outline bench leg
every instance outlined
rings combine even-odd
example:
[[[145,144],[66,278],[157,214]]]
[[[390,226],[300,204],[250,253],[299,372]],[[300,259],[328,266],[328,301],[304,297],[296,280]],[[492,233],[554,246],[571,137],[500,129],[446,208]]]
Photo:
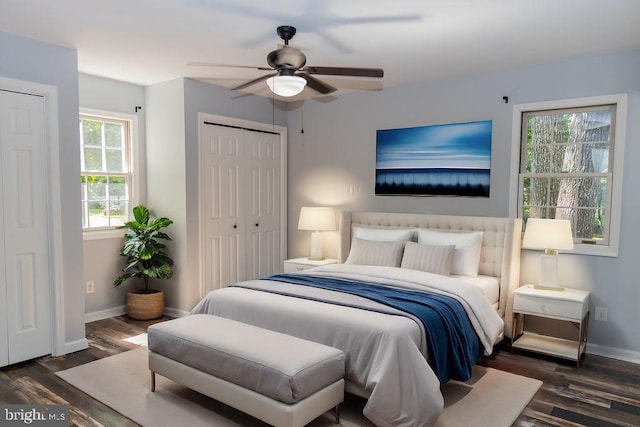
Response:
[[[339,412],[340,404],[336,405],[335,410],[334,408],[335,414],[335,424],[340,424],[340,410]]]
[[[151,371],[151,392],[155,392],[156,385],[155,376],[155,372]]]

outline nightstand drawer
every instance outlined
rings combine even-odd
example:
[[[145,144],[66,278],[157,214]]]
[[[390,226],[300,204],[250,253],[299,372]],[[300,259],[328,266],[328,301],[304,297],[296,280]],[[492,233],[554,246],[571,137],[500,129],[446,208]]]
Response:
[[[517,312],[543,314],[561,318],[571,319],[579,321],[583,318],[585,305],[571,301],[553,300],[528,296],[515,295],[514,299],[513,310]]]
[[[312,260],[308,258],[297,258],[295,259],[290,259],[284,261],[283,269],[284,273],[294,273],[316,267],[333,264],[336,264],[338,261],[334,259],[326,258],[322,260]]]
[[[513,303],[513,311],[524,313],[545,315],[561,319],[567,319],[577,321],[581,321],[588,310],[588,305],[581,301],[556,298],[551,298],[543,296],[526,295],[515,293]]]
[[[291,262],[285,262],[284,265],[284,273],[293,273],[303,271],[303,270],[311,268],[309,265],[299,264],[298,264]]]

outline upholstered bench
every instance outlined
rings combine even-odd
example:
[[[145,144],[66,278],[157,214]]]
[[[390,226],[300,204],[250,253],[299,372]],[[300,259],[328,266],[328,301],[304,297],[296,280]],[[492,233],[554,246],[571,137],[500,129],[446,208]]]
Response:
[[[196,314],[152,325],[148,328],[149,366],[151,373],[151,390],[155,392],[155,373],[159,374],[275,426],[290,427],[302,426],[335,407],[336,424],[340,422],[338,408],[344,397],[344,353],[340,350],[320,344],[224,318],[205,314]]]

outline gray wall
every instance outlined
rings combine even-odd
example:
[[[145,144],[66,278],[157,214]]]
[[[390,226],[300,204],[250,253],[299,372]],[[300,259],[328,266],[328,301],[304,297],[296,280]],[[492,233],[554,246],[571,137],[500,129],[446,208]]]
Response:
[[[80,166],[78,124],[78,86],[77,55],[75,50],[52,45],[0,32],[0,76],[8,78],[53,86],[57,87],[58,111],[58,129],[62,219],[62,281],[64,285],[64,294],[62,298],[65,315],[64,322],[65,334],[64,341],[68,347],[77,349],[78,343],[83,343],[85,338],[84,321],[84,296],[82,278],[83,260],[80,211],[79,207],[80,189],[78,178],[80,173]]]
[[[123,240],[122,238],[106,238],[95,240],[84,240],[83,244],[84,260],[84,284],[88,281],[95,281],[95,293],[85,295],[85,313],[91,314],[89,318],[98,318],[112,315],[123,312],[127,292],[135,286],[131,281],[124,284],[117,288],[113,288],[112,283],[122,267],[123,260],[119,253]],[[140,149],[139,169],[135,172],[146,177],[145,134],[145,87],[85,74],[79,74],[79,107],[128,114],[138,116],[138,142]],[[142,179],[138,190],[141,204],[146,202],[146,179]],[[142,106],[141,110],[135,112],[135,106]]]
[[[168,281],[156,281],[151,286],[165,290],[166,306],[176,308],[181,307],[182,292],[189,290],[189,275],[187,253],[188,242],[185,237],[187,232],[187,222],[186,199],[187,195],[186,178],[185,143],[184,80],[178,79],[146,87],[147,159],[147,204],[154,215],[168,217],[175,222],[165,231],[174,239],[169,245],[169,252],[174,261],[174,277]]]
[[[509,216],[510,155],[519,141],[511,141],[512,123],[512,104],[619,93],[629,93],[626,152],[624,175],[620,254],[618,258],[572,255],[561,255],[561,280],[568,286],[590,290],[592,294],[589,351],[640,361],[640,330],[633,325],[640,325],[638,273],[636,243],[640,238],[637,216],[640,194],[635,188],[640,179],[640,169],[634,166],[640,161],[640,71],[640,52],[589,58],[483,75],[387,89],[377,92],[347,94],[328,102],[306,101],[303,106],[291,104],[288,116],[289,138],[289,258],[308,255],[310,234],[296,230],[300,207],[306,205],[333,205],[342,210],[364,210],[488,216]],[[375,130],[382,129],[468,121],[493,120],[491,197],[486,199],[467,198],[387,197],[374,195],[375,149]],[[537,277],[539,252],[523,251],[522,283],[533,282]],[[328,256],[337,257],[336,233],[325,233],[325,250]],[[592,309],[596,306],[609,307],[609,322],[594,322]],[[509,104],[503,103],[502,96],[509,96]]]

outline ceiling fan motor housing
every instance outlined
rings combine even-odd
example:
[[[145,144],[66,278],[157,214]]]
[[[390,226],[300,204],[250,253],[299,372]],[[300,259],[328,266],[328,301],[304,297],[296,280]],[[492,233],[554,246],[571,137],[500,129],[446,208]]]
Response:
[[[306,63],[306,56],[299,50],[295,48],[285,46],[273,51],[268,54],[267,59],[268,64],[273,68],[278,70],[287,69],[291,69],[296,70],[302,68]]]

